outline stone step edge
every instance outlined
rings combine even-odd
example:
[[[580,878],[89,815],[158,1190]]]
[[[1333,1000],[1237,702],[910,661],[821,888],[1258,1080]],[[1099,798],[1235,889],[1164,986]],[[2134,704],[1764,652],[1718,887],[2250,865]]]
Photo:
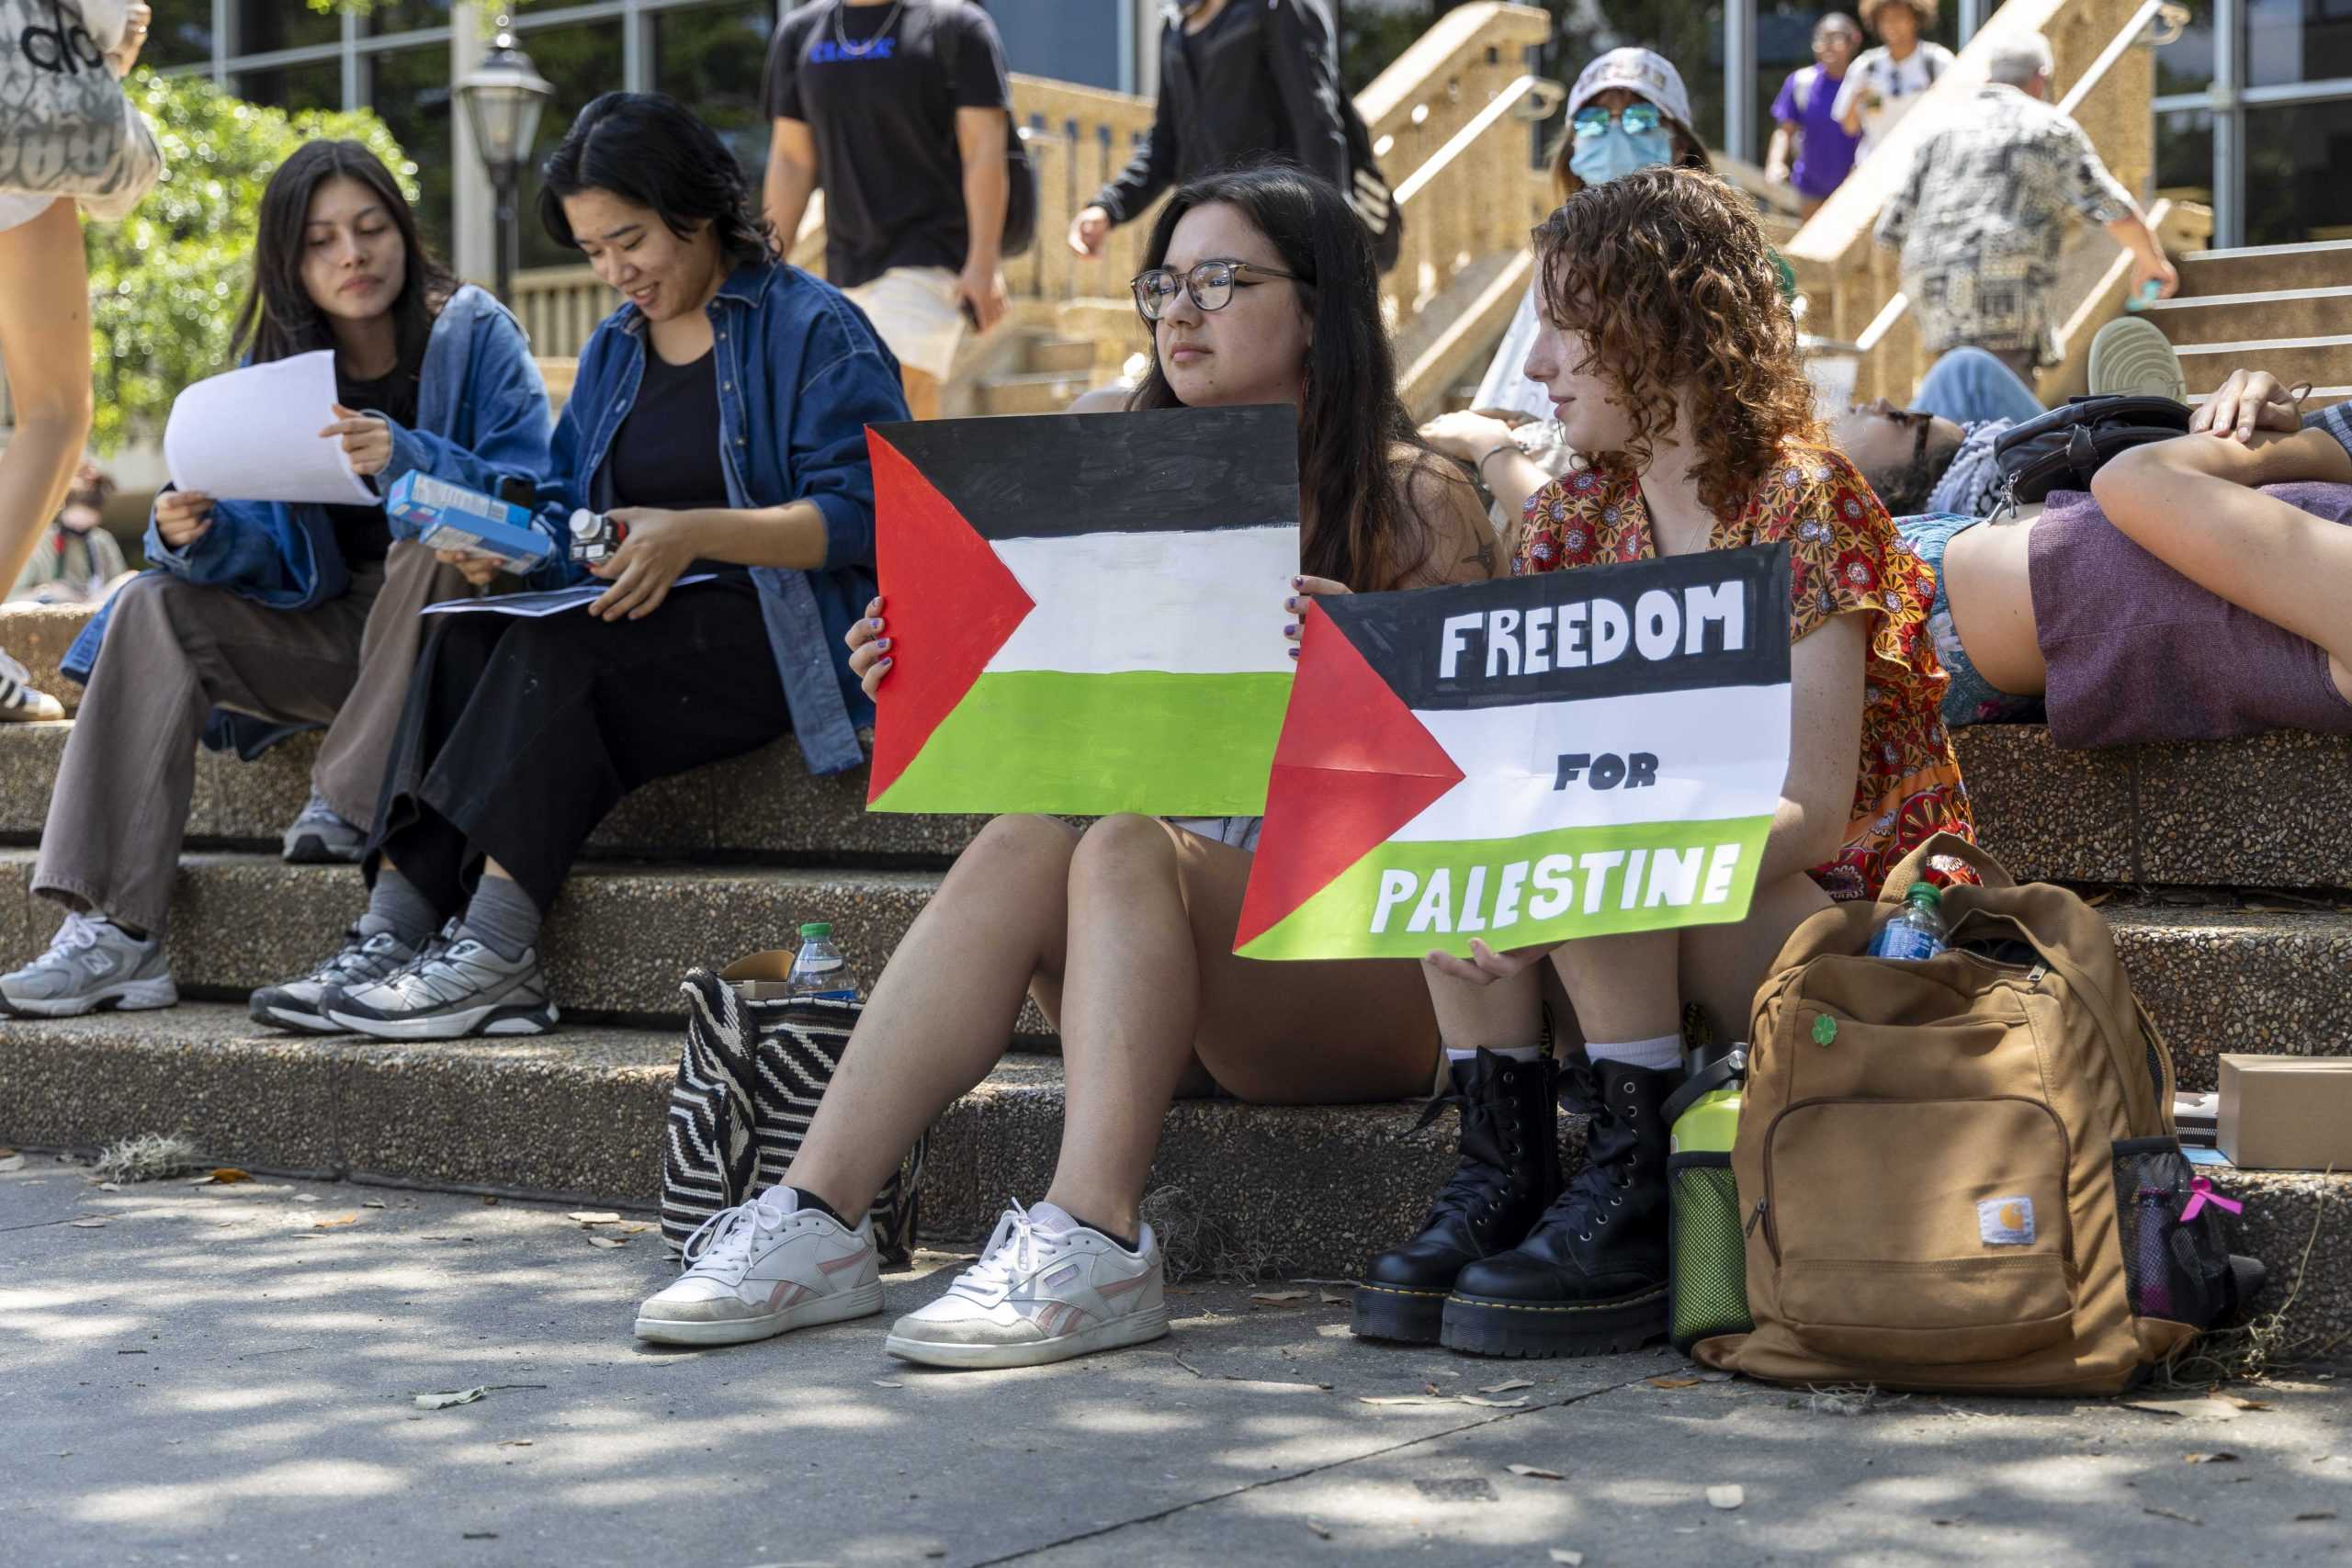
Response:
[[[385,1047],[258,1038],[232,1009],[179,1009],[176,1030],[153,1027],[154,1013],[12,1026],[0,1076],[0,1140],[22,1148],[84,1148],[139,1131],[141,1095],[160,1095],[192,1119],[208,1155],[264,1168],[503,1196],[509,1193],[644,1208],[658,1189],[658,1142],[670,1077],[664,1036],[575,1031],[532,1042]],[[1170,1110],[1146,1203],[1187,1257],[1256,1274],[1352,1278],[1370,1256],[1409,1233],[1452,1164],[1453,1133],[1444,1123],[1415,1131],[1416,1102],[1289,1108],[1188,1100]],[[1012,1057],[934,1126],[923,1183],[924,1236],[966,1241],[986,1233],[1007,1197],[1033,1200],[1044,1192],[1058,1151],[1062,1088],[1058,1064]],[[2289,1308],[2278,1328],[2285,1343],[2315,1347],[2352,1334],[2352,1175],[2226,1170],[2220,1178],[2246,1211],[2241,1247],[2264,1259],[2273,1275],[2262,1309]],[[511,1182],[512,1167],[483,1163],[525,1146],[545,1160],[548,1145],[569,1140],[559,1160],[590,1149],[610,1138],[594,1165],[601,1179]],[[315,1128],[293,1130],[313,1151],[340,1146],[372,1157],[307,1157],[281,1138],[322,1089],[334,1129],[322,1144]],[[438,1170],[380,1156],[420,1136],[445,1158]],[[1345,1189],[1314,1180],[1338,1149],[1354,1153]],[[96,1136],[56,1135],[70,1116],[116,1118]],[[1570,1118],[1566,1158],[1577,1158],[1580,1137]],[[553,1059],[566,1051],[598,1058],[586,1063]]]

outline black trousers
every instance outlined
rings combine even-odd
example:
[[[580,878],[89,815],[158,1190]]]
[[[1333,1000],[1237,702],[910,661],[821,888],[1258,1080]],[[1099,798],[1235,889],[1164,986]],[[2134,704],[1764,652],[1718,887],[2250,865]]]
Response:
[[[790,716],[752,581],[741,571],[680,590],[643,620],[605,623],[575,609],[537,620],[475,612],[435,616],[412,682],[379,803],[368,864],[369,879],[384,856],[447,914],[460,908],[487,858],[495,860],[544,912],[552,905],[576,856],[600,821],[627,793],[650,781],[750,752],[789,731]]]

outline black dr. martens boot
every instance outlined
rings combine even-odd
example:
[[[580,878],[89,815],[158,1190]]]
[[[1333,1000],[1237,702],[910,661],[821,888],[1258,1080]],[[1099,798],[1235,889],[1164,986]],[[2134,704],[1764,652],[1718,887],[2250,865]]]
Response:
[[[1431,1100],[1422,1126],[1449,1104],[1461,1111],[1460,1165],[1436,1200],[1419,1235],[1374,1259],[1355,1294],[1352,1329],[1358,1336],[1418,1343],[1436,1343],[1448,1294],[1464,1266],[1517,1245],[1561,1189],[1556,1120],[1556,1064],[1547,1055],[1521,1063],[1481,1048],[1474,1058],[1451,1064],[1452,1091]]]
[[[1463,1267],[1443,1308],[1441,1343],[1454,1349],[1483,1355],[1543,1357],[1630,1351],[1664,1336],[1668,1327],[1668,1127],[1661,1112],[1681,1073],[1602,1062],[1572,1064],[1562,1070],[1566,1109],[1590,1113],[1585,1163],[1517,1248]]]

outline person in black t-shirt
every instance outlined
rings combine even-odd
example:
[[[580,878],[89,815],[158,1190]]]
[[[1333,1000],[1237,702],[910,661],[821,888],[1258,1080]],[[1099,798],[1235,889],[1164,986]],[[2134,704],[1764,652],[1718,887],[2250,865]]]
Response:
[[[774,35],[763,94],[775,132],[764,192],[766,215],[788,251],[813,192],[824,190],[828,279],[861,305],[901,366],[906,395],[916,418],[933,417],[967,323],[985,333],[1001,318],[1008,303],[999,259],[1010,184],[1004,148],[1010,99],[1001,39],[986,11],[964,0],[820,0],[788,17]]]
[[[1288,160],[1346,193],[1353,189],[1332,24],[1325,0],[1174,0],[1163,21],[1159,96],[1152,130],[1125,169],[1073,220],[1069,238],[1073,250],[1091,260],[1101,257],[1109,231],[1143,214],[1165,189],[1214,172],[1265,159]]]

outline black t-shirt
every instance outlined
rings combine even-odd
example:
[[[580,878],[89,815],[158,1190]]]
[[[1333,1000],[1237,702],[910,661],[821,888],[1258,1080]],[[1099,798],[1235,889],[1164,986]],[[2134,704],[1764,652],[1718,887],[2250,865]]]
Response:
[[[413,427],[417,420],[418,377],[400,367],[384,377],[370,380],[356,379],[337,367],[337,398],[344,407],[358,412],[381,413],[403,427]],[[329,505],[326,510],[334,526],[337,547],[348,568],[384,560],[390,543],[387,516],[381,505]]]
[[[615,506],[685,510],[730,507],[720,446],[720,417],[715,350],[682,366],[665,363],[648,343],[644,371],[632,409],[616,434],[607,457]],[[748,569],[724,562],[695,560],[681,575],[708,572],[730,577],[747,575]]]
[[[768,118],[799,120],[810,126],[826,206],[828,279],[840,288],[855,287],[899,266],[940,266],[961,271],[969,242],[955,118],[958,107],[1009,108],[1010,98],[1001,39],[988,14],[973,5],[906,0],[903,8],[824,1],[790,16],[775,33],[766,67],[763,99]],[[944,29],[957,30],[954,83],[941,62],[940,38]]]

